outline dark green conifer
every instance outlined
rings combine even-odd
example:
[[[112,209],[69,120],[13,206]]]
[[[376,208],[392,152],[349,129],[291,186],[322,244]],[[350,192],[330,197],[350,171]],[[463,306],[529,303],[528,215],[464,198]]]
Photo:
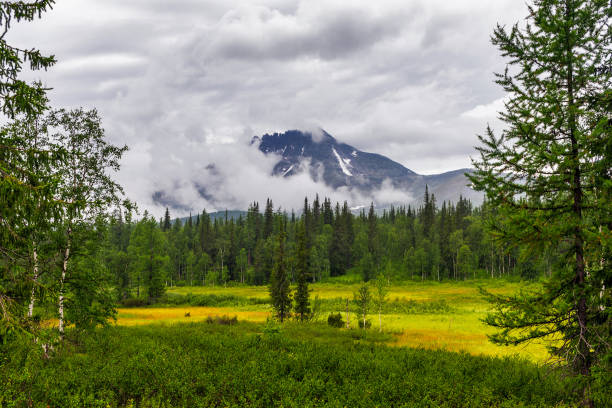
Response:
[[[295,311],[301,321],[307,320],[311,313],[309,297],[310,297],[310,292],[308,287],[309,265],[309,260],[310,256],[306,240],[306,229],[304,224],[301,221],[298,226],[297,237],[296,271],[297,279],[297,288],[294,296],[295,302]]]
[[[163,217],[162,229],[164,232],[170,230],[171,226],[171,219],[168,206],[166,208],[164,218]]]
[[[496,311],[486,322],[502,330],[491,337],[495,343],[516,344],[535,339],[550,338],[553,353],[573,368],[575,372],[588,377],[594,364],[609,364],[612,339],[610,328],[610,265],[612,197],[610,142],[612,138],[611,107],[612,71],[609,66],[612,59],[612,5],[609,0],[533,0],[523,28],[517,24],[508,29],[498,24],[491,40],[510,61],[506,69],[495,81],[508,93],[501,119],[507,124],[498,137],[490,127],[481,138],[480,159],[473,162],[478,171],[470,177],[477,190],[486,191],[488,202],[495,207],[498,215],[490,227],[504,245],[521,247],[541,257],[551,250],[562,255],[547,283],[536,293],[508,298],[495,296]],[[585,403],[592,403],[585,390]]]
[[[290,314],[292,305],[290,289],[290,282],[287,270],[285,248],[285,241],[286,237],[285,226],[281,225],[278,237],[278,244],[275,255],[274,264],[270,278],[269,291],[273,307],[278,318],[283,322]]]

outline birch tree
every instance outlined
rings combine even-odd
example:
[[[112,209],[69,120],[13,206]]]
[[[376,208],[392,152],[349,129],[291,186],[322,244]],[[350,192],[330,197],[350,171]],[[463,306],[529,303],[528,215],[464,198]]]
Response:
[[[375,282],[376,286],[376,290],[374,299],[374,303],[379,317],[379,331],[382,332],[382,320],[381,316],[383,307],[387,303],[388,299],[388,281],[386,277],[382,272],[377,277]]]
[[[100,118],[96,110],[85,110],[81,108],[70,111],[57,110],[50,113],[47,119],[47,125],[54,130],[52,138],[68,152],[67,164],[61,169],[61,181],[58,198],[65,204],[60,222],[63,233],[61,249],[62,262],[58,286],[58,325],[60,336],[63,337],[65,328],[65,310],[66,282],[75,228],[85,224],[92,224],[99,217],[108,215],[111,208],[121,205],[122,187],[113,180],[111,173],[119,170],[119,162],[127,147],[114,146],[106,141]]]

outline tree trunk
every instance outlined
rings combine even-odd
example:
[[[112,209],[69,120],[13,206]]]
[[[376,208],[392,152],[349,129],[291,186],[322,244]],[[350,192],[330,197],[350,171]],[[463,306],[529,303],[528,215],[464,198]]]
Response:
[[[39,273],[38,257],[36,244],[34,242],[33,248],[33,252],[32,256],[33,258],[33,274],[31,294],[30,298],[30,302],[28,310],[28,318],[32,318],[33,314],[34,307],[35,301],[35,291],[38,279]]]
[[[349,329],[350,327],[350,323],[349,306],[349,301],[347,297],[346,304],[346,328]]]
[[[67,273],[67,267],[70,254],[71,240],[71,235],[72,231],[69,226],[67,233],[67,242],[64,254],[60,284],[59,298],[58,303],[58,309],[59,319],[58,328],[61,340],[64,336],[64,326],[65,322],[64,315],[64,286]]]
[[[568,120],[571,149],[573,179],[572,183],[573,193],[573,211],[576,218],[576,225],[574,231],[574,244],[576,253],[575,272],[575,282],[578,286],[577,315],[579,329],[578,350],[577,356],[580,374],[587,376],[590,374],[589,344],[587,338],[587,310],[585,288],[585,266],[582,230],[581,226],[582,216],[582,204],[583,194],[581,184],[581,177],[580,160],[576,135],[576,125],[573,74],[573,52],[569,37],[570,33],[566,23],[566,31],[565,36],[568,67],[567,72],[568,101],[569,115]],[[572,17],[570,4],[566,1],[565,8],[565,17],[568,24]],[[585,401],[590,407],[593,403],[585,388]]]

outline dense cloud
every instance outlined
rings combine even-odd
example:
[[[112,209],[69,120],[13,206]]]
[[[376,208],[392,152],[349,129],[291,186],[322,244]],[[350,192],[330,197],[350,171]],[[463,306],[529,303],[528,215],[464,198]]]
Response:
[[[152,198],[156,191],[183,212],[244,207],[253,200],[263,201],[269,196],[282,208],[299,207],[303,196],[317,193],[358,202],[372,197],[357,197],[346,191],[333,192],[304,175],[290,181],[269,176],[275,159],[264,156],[248,145],[252,135],[297,128],[306,129],[322,127],[338,139],[362,150],[383,154],[422,174],[469,167],[469,157],[487,122],[499,129],[496,112],[503,107],[503,92],[492,83],[493,72],[503,70],[503,61],[488,40],[495,24],[519,21],[526,11],[523,3],[509,0],[491,2],[426,0],[405,1],[283,0],[242,1],[158,0],[61,0],[40,22],[16,25],[9,35],[9,41],[55,54],[59,62],[50,72],[33,74],[55,89],[50,94],[54,107],[98,107],[109,137],[115,143],[126,143],[131,147],[118,177],[131,197],[158,215],[161,211]],[[373,198],[381,202],[410,199],[387,187]]]

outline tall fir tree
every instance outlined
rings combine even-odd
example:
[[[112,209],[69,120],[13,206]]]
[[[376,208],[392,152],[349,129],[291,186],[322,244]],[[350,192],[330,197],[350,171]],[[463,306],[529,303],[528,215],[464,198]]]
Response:
[[[306,232],[306,228],[303,222],[299,222],[298,226],[297,237],[296,271],[297,279],[297,286],[294,297],[295,301],[295,311],[301,321],[307,320],[309,317],[311,312],[310,305],[310,292],[308,286],[308,278],[310,267],[309,262],[310,256],[307,243]]]
[[[281,224],[278,236],[278,243],[274,260],[274,264],[270,278],[269,290],[273,308],[278,318],[282,322],[290,315],[292,303],[290,289],[290,281],[287,270],[287,263],[285,250],[286,240],[285,224]]]
[[[272,200],[267,199],[266,206],[264,214],[263,237],[265,239],[269,238],[272,235],[274,227],[274,213]]]
[[[611,182],[612,157],[609,153],[612,136],[610,113],[612,81],[612,34],[610,22],[612,6],[609,0],[535,0],[529,8],[525,27],[514,25],[510,30],[498,25],[491,40],[509,60],[508,68],[495,81],[507,92],[505,111],[500,114],[507,127],[498,137],[489,127],[481,138],[480,159],[473,162],[478,171],[470,177],[477,190],[486,191],[488,201],[498,211],[497,224],[489,226],[503,244],[525,248],[532,253],[543,254],[551,249],[563,255],[550,278],[539,293],[509,297],[491,297],[496,303],[496,311],[486,322],[501,329],[491,340],[503,344],[517,344],[538,338],[553,338],[549,344],[553,354],[566,362],[576,373],[588,377],[594,364],[609,364],[612,340],[609,317],[611,276],[610,272],[611,222],[612,217]],[[591,404],[588,393],[585,387],[585,403]]]
[[[163,232],[170,230],[171,226],[171,219],[169,209],[167,206],[166,208],[164,217],[162,221],[162,231],[165,231]]]
[[[146,290],[148,303],[154,302],[162,296],[165,291],[165,279],[169,258],[167,254],[167,242],[165,236],[157,226],[155,219],[151,217],[145,212],[143,219],[137,223],[134,229],[130,244],[129,251],[134,259],[133,268],[138,284],[138,291],[140,291],[140,284],[142,284]]]

